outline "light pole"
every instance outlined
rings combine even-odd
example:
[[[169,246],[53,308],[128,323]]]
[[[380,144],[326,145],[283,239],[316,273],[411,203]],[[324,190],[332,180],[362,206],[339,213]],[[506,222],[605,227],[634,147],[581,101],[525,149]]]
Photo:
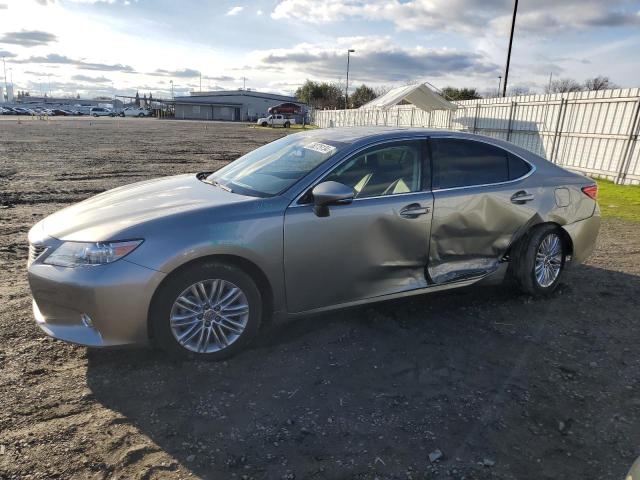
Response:
[[[498,76],[499,82],[498,88],[497,93],[498,91],[497,95],[498,97],[500,96],[501,84],[502,76]]]
[[[350,53],[354,53],[356,51],[353,49],[348,49],[347,52],[347,67],[346,78],[345,99],[345,110],[348,109],[348,96],[349,76],[350,54]]]
[[[3,60],[4,74],[5,92],[8,92],[7,88],[7,80],[6,67],[5,58],[3,55],[2,60]],[[3,101],[5,99],[0,99],[0,101]],[[8,100],[8,93],[7,94],[7,102]]]
[[[507,85],[509,69],[513,38],[516,18],[518,4],[518,0],[514,0],[514,8],[511,27],[510,37],[508,51],[507,59],[504,78],[503,88],[502,93],[502,97],[506,96]]]
[[[174,84],[173,80],[170,80],[171,88],[171,95],[173,101],[174,99]]]

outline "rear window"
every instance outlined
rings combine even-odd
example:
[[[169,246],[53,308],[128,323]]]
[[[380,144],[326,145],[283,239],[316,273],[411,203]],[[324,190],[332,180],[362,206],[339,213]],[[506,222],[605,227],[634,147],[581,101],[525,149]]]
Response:
[[[524,176],[531,170],[530,164],[510,153],[507,153],[508,157],[509,175],[509,179],[514,180]]]
[[[498,147],[482,142],[471,140],[447,138],[433,138],[430,142],[433,159],[434,178],[433,182],[434,188],[442,189],[492,184],[500,183],[519,178],[525,175],[531,168],[529,164],[521,159]]]

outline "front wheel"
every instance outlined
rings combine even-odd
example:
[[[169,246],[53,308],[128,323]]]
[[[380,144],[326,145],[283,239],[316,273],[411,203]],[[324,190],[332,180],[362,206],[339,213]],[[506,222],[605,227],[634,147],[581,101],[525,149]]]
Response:
[[[167,281],[155,297],[151,312],[151,322],[156,341],[163,350],[175,357],[214,360],[219,360],[229,357],[245,347],[258,331],[262,315],[262,296],[253,279],[241,269],[231,265],[212,262],[208,262],[180,272]]]
[[[567,253],[567,249],[562,236],[558,227],[553,225],[545,225],[535,228],[522,238],[512,253],[512,275],[517,284],[523,292],[536,296],[551,294],[557,287],[564,269]]]
[[[262,122],[261,125],[263,127],[267,127],[268,125],[268,123],[266,122]]]

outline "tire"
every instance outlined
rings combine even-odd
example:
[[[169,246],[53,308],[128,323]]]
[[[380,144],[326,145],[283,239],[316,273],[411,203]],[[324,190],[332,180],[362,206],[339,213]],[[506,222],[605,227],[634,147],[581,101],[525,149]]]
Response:
[[[261,125],[263,127],[267,127],[268,125],[268,123],[266,122],[262,122]]]
[[[141,118],[145,116],[144,115],[143,113],[139,113],[138,116],[139,117]]]
[[[244,348],[257,333],[262,319],[262,295],[253,279],[242,270],[232,265],[208,261],[178,272],[164,283],[155,295],[150,312],[150,321],[155,341],[163,350],[176,359],[195,359],[216,361],[228,358]],[[210,307],[202,310],[183,300],[177,303],[180,298],[193,302],[197,300],[191,287],[197,284],[202,281],[205,293],[213,298]],[[237,288],[241,293],[239,297],[221,310],[215,310],[215,299],[218,294],[221,301],[233,292],[233,288]],[[216,314],[226,311],[230,318],[223,319]],[[172,318],[178,321],[178,326],[172,327]],[[195,287],[198,294],[202,297],[202,290]],[[249,313],[237,314],[244,311],[246,304]],[[227,323],[231,317],[234,324]],[[181,344],[179,337],[184,339]],[[218,302],[224,306],[224,301]],[[184,310],[183,305],[189,308]]]
[[[93,117],[97,118],[99,116],[97,114],[93,114]]]
[[[290,124],[291,126],[290,122],[285,122],[284,125],[285,128],[290,128]]]
[[[544,296],[553,293],[559,284],[564,270],[567,253],[567,249],[559,228],[554,225],[547,224],[532,228],[523,238],[519,240],[512,252],[511,277],[516,286],[522,291],[533,296]]]

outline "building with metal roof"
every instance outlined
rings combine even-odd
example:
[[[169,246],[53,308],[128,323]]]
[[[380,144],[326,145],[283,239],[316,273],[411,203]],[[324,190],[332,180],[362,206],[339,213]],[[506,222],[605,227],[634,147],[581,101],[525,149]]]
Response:
[[[217,120],[232,121],[254,121],[258,118],[266,116],[268,108],[287,102],[305,106],[294,97],[250,90],[220,90],[222,91],[192,92],[190,96],[176,97],[174,101],[175,107],[175,119]]]

